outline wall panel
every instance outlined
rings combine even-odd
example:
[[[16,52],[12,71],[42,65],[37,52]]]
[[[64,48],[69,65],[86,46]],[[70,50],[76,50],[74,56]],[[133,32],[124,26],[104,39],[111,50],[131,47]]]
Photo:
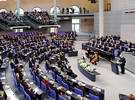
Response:
[[[89,10],[92,11],[98,11],[98,3],[90,3],[90,1],[86,0],[57,0],[57,2],[58,6],[62,8],[63,7],[70,7],[74,5],[78,6],[83,8],[84,7]],[[21,0],[21,8],[23,8],[26,12],[26,10],[30,10],[35,7],[39,7],[45,10],[49,11],[50,9],[53,5],[53,0]],[[0,8],[11,9],[13,11],[15,11],[16,5],[16,0],[8,0],[5,2],[0,2]]]

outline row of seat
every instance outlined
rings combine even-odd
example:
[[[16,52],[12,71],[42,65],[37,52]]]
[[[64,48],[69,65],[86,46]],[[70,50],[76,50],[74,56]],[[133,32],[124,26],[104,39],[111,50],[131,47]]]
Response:
[[[57,82],[58,85],[64,87],[66,91],[70,90],[71,91],[76,95],[76,94],[79,95],[84,96],[84,92],[86,91],[79,89],[81,88],[72,85],[68,83],[67,79],[65,80],[62,78],[64,77],[61,73],[61,75],[55,73],[51,76],[53,76],[53,80]],[[55,89],[49,88],[47,87],[49,86],[45,86],[47,85],[43,83],[43,82],[38,75],[35,75],[32,72],[33,77],[34,76],[33,79],[34,80],[36,85],[40,88],[51,97],[54,98],[58,98],[62,96],[58,94],[57,91],[53,90]],[[23,45],[20,46],[24,47],[24,45],[26,42],[29,47],[30,48],[34,46],[34,47],[38,49],[33,50],[31,55],[32,57],[39,58],[40,61],[41,57],[40,56],[46,52],[47,52],[47,49],[44,50],[43,48],[41,51],[40,50],[42,47],[45,48],[48,46],[51,47],[50,45],[43,45],[47,43],[45,42],[41,43],[37,45],[37,42],[38,44],[39,40],[38,41],[34,41],[32,45],[29,45],[30,42],[27,42],[29,39],[25,42],[21,44]],[[19,58],[20,60],[20,55],[18,58],[18,55],[16,56],[13,51],[13,57],[9,58],[11,57],[8,58],[12,59]],[[18,51],[14,51],[18,54],[18,52],[22,50],[23,49],[28,49],[26,48],[19,48],[19,50]],[[89,92],[98,98],[97,100],[101,98],[97,95],[95,95],[91,92]],[[51,51],[55,48],[57,48],[57,46],[52,47],[54,48],[49,48],[50,50],[48,51]],[[19,87],[16,88],[20,89],[21,86],[21,92],[23,89],[22,86],[18,85]],[[14,41],[13,41],[16,47],[17,49],[18,45],[17,43],[16,45],[16,41]],[[26,96],[30,95],[29,94],[27,95],[23,90],[22,95],[23,94]],[[29,51],[30,50],[26,50],[26,52],[24,54],[26,53],[26,55]],[[30,58],[29,54],[28,56],[27,54],[28,59]],[[52,56],[53,54],[52,52],[49,53],[52,53],[52,54],[49,55]],[[28,62],[25,59],[23,60],[26,62]],[[11,38],[10,40],[9,38],[9,41],[13,39]],[[44,40],[44,39],[46,38],[40,38]],[[50,71],[53,73],[53,72],[51,69]],[[17,87],[17,83],[16,85],[17,81],[15,84]],[[49,40],[45,40],[46,41],[51,41]],[[54,41],[58,42],[55,40],[54,40]],[[52,42],[47,42],[50,43]],[[73,87],[72,89],[70,88]],[[16,39],[12,38],[14,39],[14,40]],[[39,50],[40,52],[38,52]],[[55,95],[56,93],[56,97]],[[90,96],[89,98],[91,98]],[[103,100],[102,98],[101,100]],[[21,35],[20,36],[21,38]],[[36,57],[35,56],[36,54]],[[50,61],[50,58],[49,59]],[[88,94],[89,96],[89,93]]]

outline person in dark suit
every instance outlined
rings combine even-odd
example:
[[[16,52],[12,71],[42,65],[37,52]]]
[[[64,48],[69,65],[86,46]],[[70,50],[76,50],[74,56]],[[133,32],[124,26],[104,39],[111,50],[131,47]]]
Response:
[[[67,69],[67,75],[72,76],[70,77],[76,78],[77,76],[72,70],[70,65]]]
[[[125,67],[126,59],[124,57],[120,57],[120,61],[121,63],[120,66],[122,75],[123,74],[125,74]]]
[[[19,61],[17,57],[15,57],[14,60],[15,64],[19,64]]]
[[[2,81],[0,81],[0,90],[4,91],[2,90],[4,90],[3,87]]]
[[[2,66],[3,62],[2,58],[0,56],[0,68]]]

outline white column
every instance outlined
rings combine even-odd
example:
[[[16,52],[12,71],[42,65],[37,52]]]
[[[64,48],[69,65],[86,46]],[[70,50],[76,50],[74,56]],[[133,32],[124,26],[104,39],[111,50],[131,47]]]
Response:
[[[54,20],[57,24],[57,0],[53,0],[54,12]]]
[[[18,19],[20,15],[20,0],[16,0],[16,5],[17,15]]]
[[[99,37],[103,36],[104,32],[104,0],[99,0]]]

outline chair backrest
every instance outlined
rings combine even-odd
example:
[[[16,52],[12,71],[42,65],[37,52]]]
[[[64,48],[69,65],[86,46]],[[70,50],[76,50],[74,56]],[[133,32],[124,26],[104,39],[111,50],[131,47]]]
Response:
[[[31,100],[31,98],[26,92],[25,94],[26,100]]]
[[[90,100],[99,100],[99,96],[96,96],[90,93],[89,92],[89,96]]]
[[[47,88],[45,84],[41,81],[41,88],[45,93],[47,90]]]
[[[36,82],[35,78],[36,76],[34,72],[32,70],[31,72],[34,82],[35,80]]]
[[[40,88],[40,80],[36,75],[36,83]]]
[[[13,70],[13,75],[15,79],[16,77],[15,72]]]
[[[75,87],[74,90],[74,92],[82,96],[83,96],[83,91],[80,89]]]
[[[18,84],[16,78],[14,77],[13,81],[14,79],[14,84],[17,88]]]
[[[25,95],[25,91],[23,86],[22,85],[21,83],[20,86],[20,90],[23,94],[24,95]]]
[[[69,88],[68,84],[62,81],[62,85],[67,89],[69,89]]]
[[[56,79],[57,82],[60,86],[62,83],[62,78],[58,75],[57,74]]]
[[[56,99],[56,94],[55,90],[54,90],[50,88],[49,91],[49,96],[53,98],[54,99]]]
[[[59,96],[58,100],[67,100],[66,97],[59,95]]]
[[[52,70],[51,72],[52,78],[55,79],[56,79],[56,76],[54,72]]]

